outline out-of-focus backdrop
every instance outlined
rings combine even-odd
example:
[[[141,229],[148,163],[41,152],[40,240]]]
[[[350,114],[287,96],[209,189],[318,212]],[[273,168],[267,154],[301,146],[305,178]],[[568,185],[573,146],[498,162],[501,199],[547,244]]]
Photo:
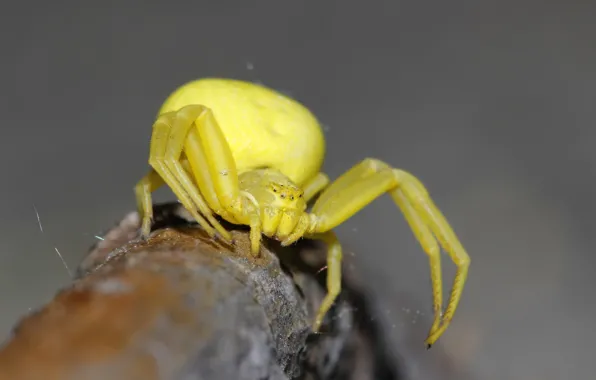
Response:
[[[28,1],[6,5],[0,15],[0,167],[2,178],[0,205],[0,333],[5,336],[18,316],[52,297],[57,288],[70,282],[59,251],[72,271],[98,234],[135,206],[132,187],[146,171],[149,136],[156,111],[169,92],[186,81],[205,76],[222,76],[257,81],[290,94],[311,108],[326,126],[328,152],[325,169],[334,178],[365,157],[378,157],[421,178],[473,257],[468,284],[451,328],[433,349],[427,352],[422,344],[430,324],[431,308],[427,259],[389,197],[382,197],[338,229],[358,272],[381,298],[377,315],[388,327],[391,347],[408,364],[410,379],[582,379],[593,375],[596,303],[594,299],[596,184],[596,94],[595,3],[584,1],[296,1],[222,1],[184,3],[125,1],[120,2]],[[451,366],[450,376],[431,371],[439,355]],[[455,266],[444,256],[446,291],[450,286]],[[174,199],[170,191],[160,191],[157,200]]]

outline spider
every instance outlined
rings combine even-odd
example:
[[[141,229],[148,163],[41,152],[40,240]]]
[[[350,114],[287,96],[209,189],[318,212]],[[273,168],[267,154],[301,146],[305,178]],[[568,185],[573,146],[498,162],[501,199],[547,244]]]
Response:
[[[152,192],[166,184],[200,226],[211,236],[232,244],[231,234],[216,219],[215,214],[231,223],[250,226],[251,254],[259,256],[262,235],[278,240],[285,247],[302,238],[321,239],[327,246],[327,292],[314,319],[313,331],[318,332],[326,314],[340,293],[342,249],[333,229],[383,194],[388,193],[401,211],[429,259],[433,301],[434,319],[425,343],[429,349],[449,326],[461,297],[470,262],[470,258],[445,218],[433,202],[423,184],[410,173],[393,167],[378,159],[368,158],[355,165],[333,182],[320,170],[324,161],[325,141],[320,124],[313,114],[298,101],[263,85],[233,79],[205,78],[189,82],[177,88],[164,102],[153,125],[149,157],[150,171],[135,185],[135,192],[142,219],[142,237],[149,236],[152,220]],[[439,243],[458,267],[446,309],[443,315],[443,295]]]

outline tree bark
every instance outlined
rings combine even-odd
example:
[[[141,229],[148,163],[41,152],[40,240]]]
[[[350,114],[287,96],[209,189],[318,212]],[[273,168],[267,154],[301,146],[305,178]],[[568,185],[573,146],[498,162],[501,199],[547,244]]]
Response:
[[[140,222],[137,212],[130,213],[94,246],[79,267],[77,277],[71,286],[59,292],[47,305],[20,320],[0,352],[0,380],[109,379],[149,379],[153,380],[220,379],[396,379],[398,375],[395,365],[387,356],[381,335],[366,314],[365,297],[344,278],[344,291],[330,312],[320,334],[312,334],[310,328],[313,316],[325,293],[324,278],[325,246],[307,240],[283,249],[278,243],[265,239],[259,258],[251,256],[247,229],[226,224],[233,233],[235,245],[229,246],[209,238],[200,228],[190,223],[186,211],[176,202],[155,206],[154,231],[146,241],[138,237]]]

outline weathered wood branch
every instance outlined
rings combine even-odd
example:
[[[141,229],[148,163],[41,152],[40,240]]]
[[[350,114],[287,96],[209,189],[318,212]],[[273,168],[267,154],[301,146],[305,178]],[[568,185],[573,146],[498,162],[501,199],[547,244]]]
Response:
[[[92,380],[97,379],[304,379],[396,379],[395,368],[384,352],[383,343],[369,319],[363,325],[364,298],[347,284],[343,295],[332,310],[321,334],[312,334],[310,328],[312,316],[324,295],[324,274],[317,273],[324,264],[325,248],[306,240],[289,249],[267,240],[259,258],[251,257],[247,232],[232,225],[235,246],[226,246],[209,238],[199,227],[189,225],[185,211],[176,203],[155,206],[155,231],[148,240],[138,239],[139,221],[137,212],[129,214],[97,243],[79,267],[78,276],[70,287],[59,292],[51,302],[20,321],[0,352],[0,380],[41,379],[47,380],[62,379]]]

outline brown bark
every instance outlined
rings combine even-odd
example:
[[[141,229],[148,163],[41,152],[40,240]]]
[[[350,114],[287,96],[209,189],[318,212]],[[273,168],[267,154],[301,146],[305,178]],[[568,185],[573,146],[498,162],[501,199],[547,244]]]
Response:
[[[59,292],[51,302],[20,321],[0,352],[0,380],[110,379],[284,379],[299,377],[306,379],[348,379],[397,378],[392,363],[386,359],[382,342],[369,321],[365,330],[358,320],[365,311],[364,298],[354,289],[338,300],[320,334],[310,334],[311,319],[324,294],[324,274],[317,273],[324,264],[325,248],[313,242],[304,241],[289,249],[267,240],[258,258],[251,257],[246,230],[231,226],[236,244],[228,246],[210,239],[200,228],[188,225],[188,218],[179,204],[165,204],[155,208],[155,231],[148,240],[138,239],[139,221],[137,213],[129,214],[94,247],[80,266],[78,277],[70,287]]]

